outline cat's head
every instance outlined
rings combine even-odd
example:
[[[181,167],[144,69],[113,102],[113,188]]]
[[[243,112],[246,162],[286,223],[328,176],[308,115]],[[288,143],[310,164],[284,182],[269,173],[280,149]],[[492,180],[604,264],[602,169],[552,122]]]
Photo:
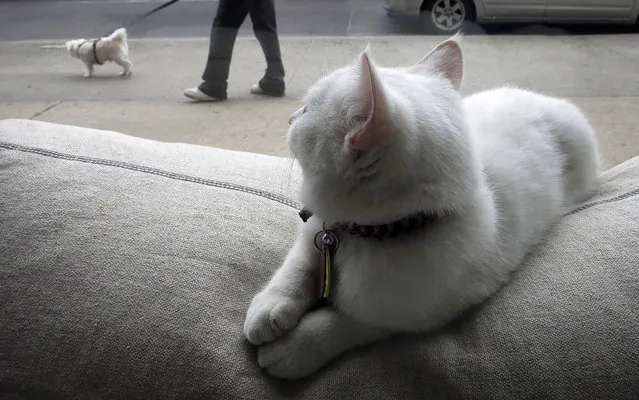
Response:
[[[379,223],[418,211],[442,212],[451,207],[476,183],[475,162],[466,125],[461,98],[458,91],[462,78],[463,64],[461,50],[455,37],[443,42],[413,66],[398,68],[381,68],[373,62],[369,47],[351,64],[321,79],[310,88],[303,105],[289,118],[288,146],[302,167],[304,178],[301,199],[304,204],[327,221],[355,221],[361,223]]]

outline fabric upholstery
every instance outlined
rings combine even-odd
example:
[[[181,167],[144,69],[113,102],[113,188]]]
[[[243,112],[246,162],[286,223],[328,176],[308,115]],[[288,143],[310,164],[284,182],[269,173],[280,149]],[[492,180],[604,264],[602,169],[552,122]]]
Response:
[[[639,157],[603,173],[600,192],[557,225],[499,293],[445,328],[431,334],[397,337],[370,347],[349,352],[310,378],[291,383],[269,379],[256,363],[255,350],[243,337],[242,327],[247,304],[283,260],[299,222],[295,197],[301,174],[291,160],[183,144],[161,143],[104,131],[24,120],[0,120],[0,398],[17,399],[406,399],[631,399],[639,392]]]

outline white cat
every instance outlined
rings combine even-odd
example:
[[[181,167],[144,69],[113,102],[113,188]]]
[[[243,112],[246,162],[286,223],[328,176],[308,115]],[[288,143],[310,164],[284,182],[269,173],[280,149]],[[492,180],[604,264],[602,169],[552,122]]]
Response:
[[[258,346],[258,363],[273,377],[293,379],[309,375],[340,354],[354,347],[366,345],[400,332],[428,332],[449,322],[463,311],[492,295],[562,214],[587,197],[597,184],[598,154],[594,132],[579,109],[567,101],[512,88],[503,88],[484,92],[462,99],[458,91],[462,78],[463,65],[461,51],[455,37],[443,42],[414,66],[407,68],[383,68],[373,64],[367,47],[356,62],[321,79],[310,89],[304,106],[291,116],[287,143],[303,169],[302,203],[315,213],[302,227],[294,246],[267,286],[252,300],[243,329],[248,340]],[[337,229],[339,245],[333,256],[333,274],[329,307],[310,310],[317,300],[317,277],[319,253],[314,244],[314,236],[324,225],[331,228],[351,221],[363,225],[384,225],[402,219],[396,237],[364,237],[349,232],[347,225]],[[425,224],[408,232],[406,216],[413,216],[423,211]],[[389,228],[378,227],[372,232],[382,236]]]

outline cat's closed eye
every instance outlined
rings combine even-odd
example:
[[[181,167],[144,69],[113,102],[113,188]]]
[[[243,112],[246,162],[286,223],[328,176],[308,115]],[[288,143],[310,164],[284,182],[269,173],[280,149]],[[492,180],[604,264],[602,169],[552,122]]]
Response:
[[[349,120],[351,129],[359,127],[368,120],[368,116],[364,115],[353,115]]]

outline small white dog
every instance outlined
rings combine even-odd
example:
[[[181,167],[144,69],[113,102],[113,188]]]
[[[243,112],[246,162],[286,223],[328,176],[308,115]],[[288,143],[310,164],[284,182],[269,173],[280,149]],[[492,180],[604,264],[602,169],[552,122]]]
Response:
[[[85,63],[87,70],[85,77],[91,77],[93,74],[93,65],[101,65],[108,61],[112,61],[119,65],[124,69],[120,76],[129,76],[133,73],[131,69],[132,64],[129,58],[129,52],[127,40],[127,32],[125,28],[119,28],[110,35],[97,39],[78,39],[67,41],[66,46],[72,57],[78,58]]]

